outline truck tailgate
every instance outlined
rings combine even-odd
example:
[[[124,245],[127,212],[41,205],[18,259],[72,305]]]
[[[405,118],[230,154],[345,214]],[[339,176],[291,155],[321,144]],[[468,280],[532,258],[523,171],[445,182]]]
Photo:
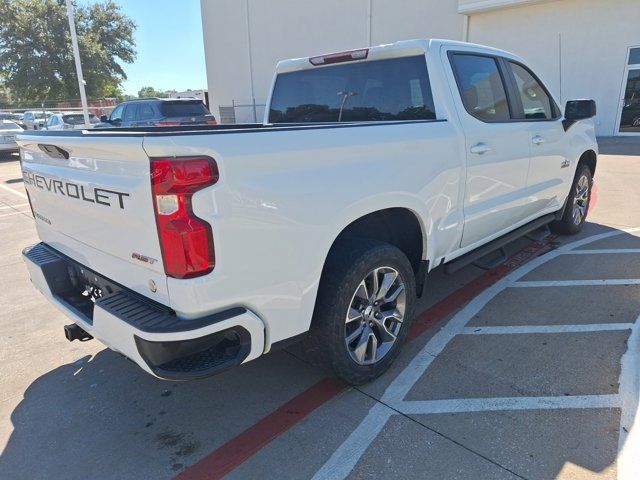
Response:
[[[41,136],[22,134],[18,141],[21,148],[21,160],[24,183],[31,202],[39,235],[44,242],[82,264],[114,281],[148,296],[155,286],[154,299],[168,304],[164,271],[153,206],[150,177],[150,161],[142,146],[143,139],[138,136],[93,136],[89,138],[65,136]]]

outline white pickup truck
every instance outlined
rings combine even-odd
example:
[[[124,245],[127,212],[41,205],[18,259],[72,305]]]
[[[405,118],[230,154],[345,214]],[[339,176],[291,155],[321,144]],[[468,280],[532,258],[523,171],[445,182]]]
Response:
[[[593,121],[595,103],[590,100],[569,101],[563,113],[538,77],[515,55],[486,47],[444,40],[416,40],[279,62],[262,124],[33,132],[18,135],[24,181],[42,243],[26,248],[23,255],[35,287],[74,322],[64,328],[68,340],[97,338],[160,379],[202,378],[256,358],[292,339],[309,335],[339,377],[357,385],[379,376],[397,355],[409,328],[413,308],[430,270],[445,263],[451,271],[544,224],[569,235],[583,228],[598,154]]]

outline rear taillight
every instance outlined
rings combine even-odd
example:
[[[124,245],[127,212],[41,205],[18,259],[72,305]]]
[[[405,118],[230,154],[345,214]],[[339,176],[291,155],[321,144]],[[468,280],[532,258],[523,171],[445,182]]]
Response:
[[[169,127],[178,126],[182,125],[182,122],[176,121],[157,121],[159,122],[154,122],[154,126],[161,127]]]
[[[217,125],[217,121],[214,119],[209,119],[211,120],[206,120],[205,123],[209,125]]]
[[[206,274],[213,270],[215,263],[213,236],[210,224],[195,215],[192,208],[192,197],[194,193],[216,183],[219,177],[217,165],[213,159],[206,157],[181,157],[177,158],[152,158],[151,163],[151,178],[157,226],[166,275],[176,278],[189,278]]]

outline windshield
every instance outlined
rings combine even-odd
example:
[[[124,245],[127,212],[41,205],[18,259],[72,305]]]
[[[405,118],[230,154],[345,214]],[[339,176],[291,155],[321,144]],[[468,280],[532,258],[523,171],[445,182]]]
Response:
[[[40,120],[44,120],[49,119],[47,118],[53,114],[50,112],[42,113],[44,112],[35,112],[34,115],[35,119]]]
[[[68,114],[62,116],[64,123],[72,125],[80,125],[84,124],[84,118],[83,114]],[[89,114],[89,119],[91,124],[95,124],[100,123],[99,119],[93,114]]]
[[[415,120],[435,119],[435,112],[424,55],[383,60],[326,66],[279,74],[274,87],[268,120],[272,123]]]
[[[162,115],[166,117],[189,117],[210,115],[210,113],[202,102],[198,100],[192,101],[162,101],[159,106]]]

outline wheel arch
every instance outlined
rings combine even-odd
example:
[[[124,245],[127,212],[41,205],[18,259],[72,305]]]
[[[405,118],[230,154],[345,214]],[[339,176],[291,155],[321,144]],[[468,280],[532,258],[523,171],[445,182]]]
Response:
[[[588,166],[590,170],[593,178],[595,174],[597,162],[597,153],[593,150],[590,149],[583,152],[580,157],[578,161],[578,165],[584,164]]]
[[[428,269],[427,252],[427,235],[424,223],[416,210],[406,207],[388,207],[362,214],[346,223],[334,237],[325,257],[322,270],[321,282],[330,259],[340,247],[344,239],[363,238],[376,240],[388,243],[398,248],[407,256],[415,274],[419,295]]]

